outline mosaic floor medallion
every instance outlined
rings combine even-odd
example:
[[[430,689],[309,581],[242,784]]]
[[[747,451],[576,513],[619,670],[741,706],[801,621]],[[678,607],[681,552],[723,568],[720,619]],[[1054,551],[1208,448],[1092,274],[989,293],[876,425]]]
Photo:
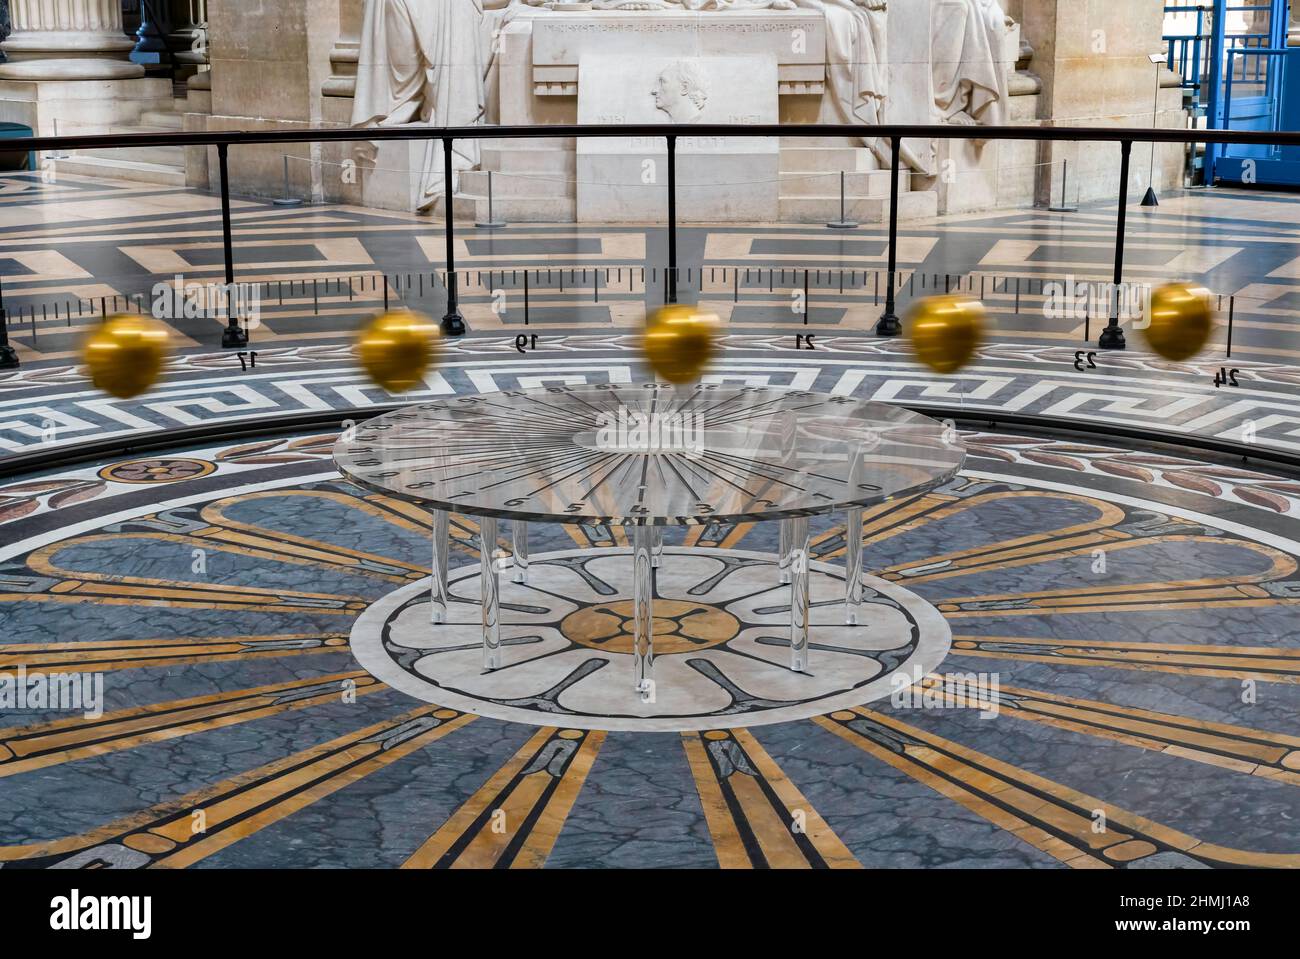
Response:
[[[934,669],[948,654],[952,634],[942,615],[929,603],[898,585],[868,578],[866,626],[844,626],[844,569],[816,561],[811,568],[812,621],[810,671],[798,674],[789,668],[789,586],[779,586],[772,556],[731,549],[667,549],[656,583],[654,691],[647,702],[634,690],[631,659],[632,567],[628,549],[558,551],[533,557],[527,585],[511,583],[508,571],[502,574],[504,667],[487,673],[482,669],[478,565],[460,567],[451,574],[450,624],[431,626],[427,579],[401,587],[370,606],[357,620],[350,636],[353,653],[370,674],[420,700],[500,719],[539,725],[561,724],[586,729],[677,731],[753,726],[802,719],[884,698]]]

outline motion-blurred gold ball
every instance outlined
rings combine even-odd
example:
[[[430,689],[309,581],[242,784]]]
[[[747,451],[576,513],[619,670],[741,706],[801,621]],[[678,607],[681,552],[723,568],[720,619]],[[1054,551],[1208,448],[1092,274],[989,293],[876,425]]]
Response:
[[[1190,359],[1204,348],[1213,330],[1214,312],[1211,306],[1211,294],[1207,289],[1188,283],[1173,283],[1159,287],[1152,292],[1149,311],[1149,324],[1143,331],[1148,344],[1155,353],[1174,362]]]
[[[93,384],[116,398],[129,399],[147,391],[156,381],[170,348],[170,333],[164,325],[147,316],[121,314],[112,316],[91,332],[84,342],[82,354]]]
[[[643,349],[647,361],[658,377],[674,384],[685,384],[696,381],[712,359],[715,351],[715,336],[719,322],[715,315],[705,313],[690,305],[669,305],[656,310],[648,317],[643,339]]]
[[[947,374],[959,370],[970,361],[982,339],[985,323],[985,308],[979,300],[967,295],[954,294],[927,297],[916,302],[909,311],[907,327],[918,360],[938,373]]]
[[[430,318],[409,310],[399,309],[380,314],[364,327],[356,341],[360,364],[373,382],[392,393],[402,393],[422,382],[424,375],[438,358],[440,329]]]

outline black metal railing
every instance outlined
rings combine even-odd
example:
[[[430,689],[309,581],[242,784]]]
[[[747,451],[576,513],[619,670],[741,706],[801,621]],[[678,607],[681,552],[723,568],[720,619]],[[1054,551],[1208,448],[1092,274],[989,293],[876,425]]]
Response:
[[[1129,160],[1134,142],[1184,144],[1205,143],[1300,146],[1300,132],[1072,127],[913,125],[755,124],[668,124],[600,125],[561,124],[521,126],[341,128],[263,131],[233,131],[37,136],[6,141],[9,148],[22,151],[62,151],[118,148],[208,146],[216,148],[219,168],[225,282],[232,289],[236,281],[229,181],[229,150],[231,146],[398,140],[441,140],[446,171],[450,172],[453,142],[466,139],[603,138],[665,138],[667,150],[667,183],[666,224],[668,236],[667,301],[676,303],[678,274],[676,151],[678,137],[845,137],[889,139],[892,145],[891,190],[888,230],[888,277],[884,310],[874,331],[880,336],[897,336],[902,328],[896,314],[899,158],[901,141],[908,138],[1091,142],[1112,142],[1120,144],[1120,170],[1113,273],[1114,302],[1097,344],[1103,349],[1124,349],[1125,339],[1120,324],[1119,290],[1123,284],[1125,225],[1128,196]],[[452,175],[444,176],[447,307],[441,323],[447,335],[462,335],[467,329],[459,310],[454,244],[456,232]],[[221,346],[236,349],[247,345],[247,334],[236,311],[228,311]],[[0,302],[0,368],[17,366],[17,356],[8,341],[7,316]]]

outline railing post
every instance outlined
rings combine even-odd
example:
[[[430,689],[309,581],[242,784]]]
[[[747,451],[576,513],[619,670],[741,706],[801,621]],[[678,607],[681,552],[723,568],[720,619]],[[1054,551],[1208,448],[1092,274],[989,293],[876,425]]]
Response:
[[[1119,324],[1120,288],[1122,281],[1129,171],[1129,165],[1132,141],[1124,139],[1121,143],[1121,168],[1114,269],[1111,313],[1108,325],[1102,331],[1098,343],[1100,349],[1124,349],[1126,345],[1123,331]]]
[[[239,317],[231,308],[232,303],[236,303],[233,248],[228,162],[228,143],[218,143],[219,176],[222,208],[222,218],[227,314],[227,324],[222,333],[222,348],[242,348],[248,344],[248,333],[239,327]]]
[[[0,369],[17,369],[20,365],[20,360],[14,347],[10,344],[8,336],[8,316],[3,300],[3,283],[0,279]]]
[[[674,305],[677,301],[677,224],[676,195],[676,136],[666,136],[667,143],[668,209],[668,228],[667,232],[668,250],[668,273],[666,280],[667,302]]]
[[[1209,88],[1207,100],[1207,129],[1218,129],[1228,126],[1227,115],[1230,105],[1225,105],[1220,83],[1223,79],[1223,55],[1226,13],[1224,0],[1214,0],[1211,28],[1209,67]],[[1202,185],[1213,186],[1216,163],[1223,149],[1223,144],[1208,141],[1203,156]]]
[[[1202,92],[1201,57],[1202,42],[1204,27],[1204,8],[1198,6],[1196,12],[1195,40],[1191,42],[1191,50],[1192,78],[1194,94],[1193,106],[1200,107]]]
[[[899,336],[902,331],[902,325],[895,313],[895,296],[897,256],[898,183],[901,146],[901,138],[895,135],[891,140],[891,173],[888,250],[888,282],[886,296],[885,311],[880,317],[875,330],[877,336]]]
[[[468,329],[458,307],[458,285],[455,271],[454,238],[454,208],[453,159],[452,138],[442,139],[444,162],[445,216],[445,249],[447,276],[447,311],[440,323],[442,332],[449,336],[462,336]]]

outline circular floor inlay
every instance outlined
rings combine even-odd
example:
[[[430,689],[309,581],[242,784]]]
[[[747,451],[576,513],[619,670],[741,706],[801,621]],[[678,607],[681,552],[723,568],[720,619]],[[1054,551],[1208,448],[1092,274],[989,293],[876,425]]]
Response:
[[[172,483],[195,479],[208,475],[216,469],[216,464],[210,461],[186,457],[163,457],[132,460],[111,464],[100,469],[98,474],[102,479],[131,484],[149,484]]]
[[[881,699],[937,667],[948,653],[952,638],[947,623],[932,605],[896,584],[868,578],[866,625],[845,626],[843,568],[814,561],[810,575],[811,618],[809,670],[798,674],[789,668],[789,586],[779,586],[773,557],[731,549],[667,549],[656,582],[654,694],[647,702],[634,689],[631,654],[631,556],[627,549],[561,551],[533,557],[527,584],[513,584],[507,571],[501,576],[503,668],[486,673],[482,666],[478,565],[460,567],[450,575],[449,624],[431,625],[427,580],[403,586],[370,606],[355,623],[351,647],[361,664],[380,680],[421,700],[503,720],[586,729],[680,731],[759,725],[805,718]]]
[[[740,622],[725,610],[713,605],[673,599],[656,599],[653,608],[653,631],[656,656],[662,656],[701,650],[722,644],[736,637],[740,630]],[[632,654],[634,628],[632,599],[581,607],[565,617],[559,625],[561,633],[574,642],[590,648],[626,654]]]

